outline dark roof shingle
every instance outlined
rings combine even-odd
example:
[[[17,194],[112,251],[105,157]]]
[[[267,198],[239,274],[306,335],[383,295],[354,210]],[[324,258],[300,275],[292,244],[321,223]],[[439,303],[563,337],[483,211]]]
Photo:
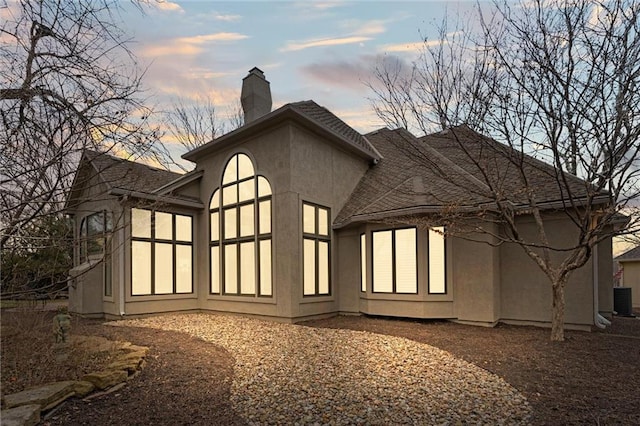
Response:
[[[639,245],[634,248],[631,249],[616,257],[614,260],[619,261],[627,261],[640,260],[640,245]]]

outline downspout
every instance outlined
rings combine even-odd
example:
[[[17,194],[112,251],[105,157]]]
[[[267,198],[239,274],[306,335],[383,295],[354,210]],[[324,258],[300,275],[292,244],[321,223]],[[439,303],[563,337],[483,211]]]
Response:
[[[611,325],[611,322],[599,314],[599,271],[598,262],[599,264],[598,251],[598,247],[597,244],[594,248],[592,255],[593,295],[593,317],[594,325],[601,329]]]

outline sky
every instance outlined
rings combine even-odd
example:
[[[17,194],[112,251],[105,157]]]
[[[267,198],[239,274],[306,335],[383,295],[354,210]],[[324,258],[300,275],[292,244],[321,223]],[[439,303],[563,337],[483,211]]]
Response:
[[[435,1],[394,2],[390,1],[245,1],[223,2],[188,1],[151,2],[144,15],[132,11],[124,16],[125,32],[135,39],[133,48],[142,66],[148,67],[145,78],[150,97],[159,109],[166,108],[178,97],[191,101],[206,95],[213,100],[219,116],[229,115],[238,104],[242,79],[254,65],[261,69],[271,84],[273,110],[287,103],[311,99],[330,110],[360,132],[368,132],[384,126],[372,111],[369,99],[373,94],[366,85],[376,64],[384,57],[396,57],[409,63],[417,58],[422,38],[434,39],[436,27],[447,13],[452,14],[470,12],[475,2]]]

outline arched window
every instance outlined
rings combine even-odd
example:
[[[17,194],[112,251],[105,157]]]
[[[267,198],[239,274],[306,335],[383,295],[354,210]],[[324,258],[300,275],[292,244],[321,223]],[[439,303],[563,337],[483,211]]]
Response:
[[[257,296],[272,296],[271,200],[272,196],[271,186],[266,178],[256,175],[252,160],[246,154],[236,154],[226,165],[223,174],[221,187],[215,190],[211,198],[210,207],[210,252],[211,280],[210,293],[215,294]]]

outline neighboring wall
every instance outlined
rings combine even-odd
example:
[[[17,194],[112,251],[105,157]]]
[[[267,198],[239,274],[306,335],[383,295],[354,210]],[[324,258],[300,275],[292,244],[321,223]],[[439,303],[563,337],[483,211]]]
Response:
[[[633,261],[627,261],[621,262],[623,268],[622,286],[627,287],[631,287],[632,295],[632,304],[633,308],[640,308],[640,260]]]

